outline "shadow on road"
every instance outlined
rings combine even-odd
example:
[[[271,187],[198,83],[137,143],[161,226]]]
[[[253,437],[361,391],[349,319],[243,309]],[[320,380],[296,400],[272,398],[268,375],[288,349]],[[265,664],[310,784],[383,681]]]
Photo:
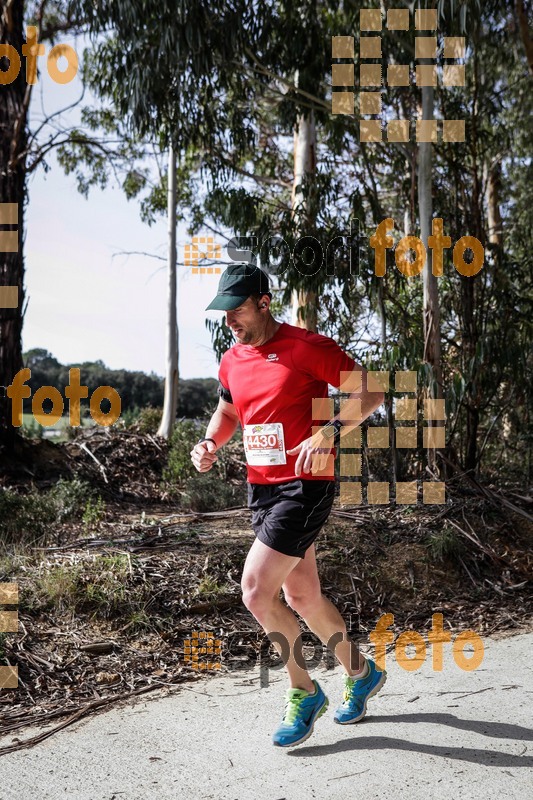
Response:
[[[473,732],[496,738],[511,739],[521,741],[533,741],[533,730],[517,725],[506,723],[462,719],[450,713],[414,713],[371,717],[372,723],[382,722],[435,723]]]
[[[304,757],[323,756],[345,751],[390,749],[391,750],[423,753],[429,755],[497,767],[533,767],[533,756],[525,756],[484,749],[426,744],[383,736],[368,736],[362,735],[327,745],[310,745],[289,751],[289,755],[295,757]],[[417,713],[375,717],[370,718],[357,725],[367,727],[368,723],[435,723],[496,738],[518,741],[533,741],[533,731],[522,726],[505,723],[461,719],[451,714],[441,713]]]

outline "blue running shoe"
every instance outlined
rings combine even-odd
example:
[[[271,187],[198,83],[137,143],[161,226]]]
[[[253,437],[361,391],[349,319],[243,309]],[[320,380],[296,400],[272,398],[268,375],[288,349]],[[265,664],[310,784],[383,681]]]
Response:
[[[366,714],[366,708],[368,699],[378,693],[385,683],[387,675],[386,671],[378,671],[376,665],[371,659],[367,659],[369,671],[366,677],[358,679],[354,679],[345,674],[345,686],[343,702],[337,709],[334,716],[335,722],[342,724],[349,724],[357,722],[363,719]]]
[[[312,734],[315,720],[326,712],[329,702],[317,681],[313,680],[315,687],[315,693],[311,694],[306,690],[295,688],[289,689],[286,694],[286,705],[284,717],[280,726],[273,736],[274,745],[284,747],[300,744],[309,738]]]

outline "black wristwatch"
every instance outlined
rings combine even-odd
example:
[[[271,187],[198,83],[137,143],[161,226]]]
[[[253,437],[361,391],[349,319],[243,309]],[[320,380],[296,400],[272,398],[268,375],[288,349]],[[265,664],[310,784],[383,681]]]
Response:
[[[206,441],[212,441],[215,445],[216,448],[217,446],[217,445],[214,439],[210,437],[205,438],[205,437],[201,438],[200,438],[197,443],[198,444],[202,443]]]
[[[329,439],[334,439],[334,445],[338,446],[340,442],[340,434],[343,423],[339,420],[332,420],[322,427],[322,432],[325,437]]]

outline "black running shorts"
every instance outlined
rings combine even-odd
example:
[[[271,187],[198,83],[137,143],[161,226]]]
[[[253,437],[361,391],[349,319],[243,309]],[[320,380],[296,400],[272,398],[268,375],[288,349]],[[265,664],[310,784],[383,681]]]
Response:
[[[252,512],[252,524],[256,537],[267,546],[286,555],[304,558],[305,552],[313,543],[329,515],[333,502],[335,491],[335,480],[293,480],[288,482],[273,484],[248,484],[248,505]]]

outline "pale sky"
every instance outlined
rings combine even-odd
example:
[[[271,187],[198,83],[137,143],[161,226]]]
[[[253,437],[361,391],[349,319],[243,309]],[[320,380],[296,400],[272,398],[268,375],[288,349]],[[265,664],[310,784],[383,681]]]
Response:
[[[52,157],[48,174],[40,167],[29,181],[29,203],[26,210],[25,279],[27,306],[23,329],[23,349],[41,347],[47,349],[62,363],[102,360],[109,368],[135,370],[165,375],[165,328],[167,276],[164,262],[142,256],[112,256],[121,251],[137,250],[166,255],[167,232],[165,219],[160,219],[151,228],[140,220],[138,200],[127,201],[119,187],[91,189],[88,200],[78,193],[74,176],[67,176]],[[205,324],[205,307],[216,293],[219,275],[192,275],[190,268],[180,267],[178,274],[178,312],[181,378],[216,377],[217,366]],[[45,59],[41,57],[39,80],[32,99],[32,114],[41,117],[41,99],[48,114],[72,103],[81,93],[81,83],[77,77],[69,84],[56,84],[48,77]],[[183,262],[184,245],[188,239],[185,227],[178,229],[178,261]],[[66,112],[60,119],[65,126],[77,122],[79,111]],[[220,318],[222,313],[208,312],[211,318]],[[75,46],[80,56],[84,44]],[[64,43],[75,44],[67,38]]]

